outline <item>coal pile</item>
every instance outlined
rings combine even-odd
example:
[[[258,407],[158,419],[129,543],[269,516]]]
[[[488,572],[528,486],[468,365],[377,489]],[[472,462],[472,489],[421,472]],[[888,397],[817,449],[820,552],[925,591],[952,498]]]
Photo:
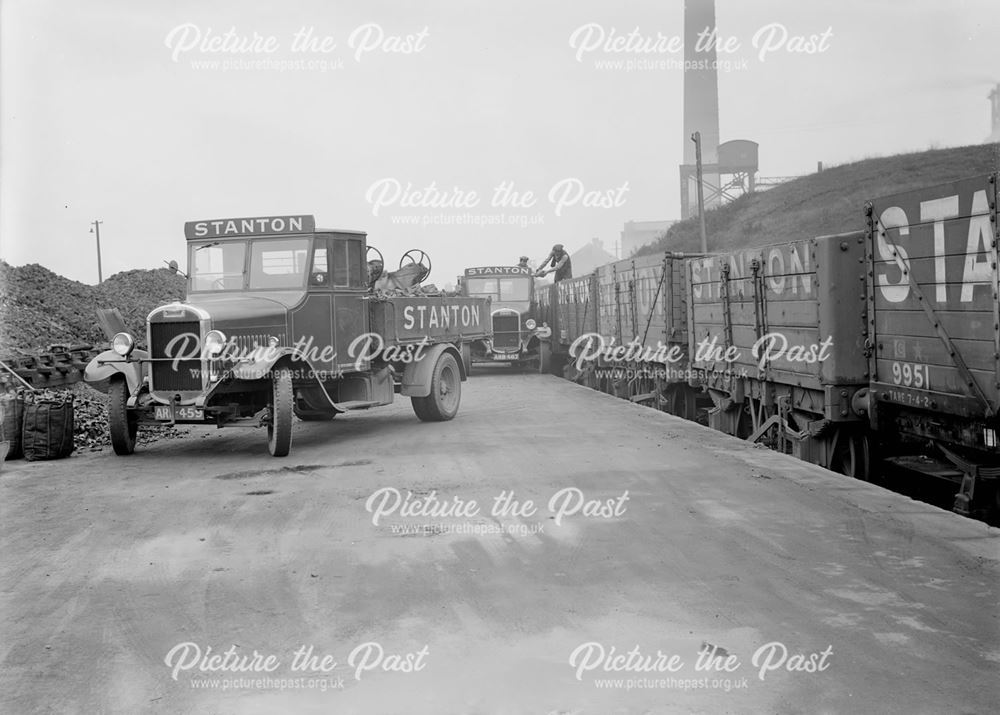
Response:
[[[98,308],[117,308],[121,313],[129,330],[141,340],[145,333],[145,317],[156,306],[185,298],[185,279],[167,269],[133,270],[115,274],[96,287],[62,277],[37,264],[16,267],[0,262],[0,355],[31,354],[46,350],[51,345],[91,344],[96,346],[107,344],[107,339],[95,319]]]

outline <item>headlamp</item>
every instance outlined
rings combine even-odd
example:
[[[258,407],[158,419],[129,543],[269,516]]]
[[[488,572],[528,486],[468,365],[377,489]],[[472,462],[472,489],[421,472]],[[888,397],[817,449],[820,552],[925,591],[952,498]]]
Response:
[[[130,334],[123,332],[119,332],[112,337],[111,346],[113,351],[123,357],[128,357],[135,347],[135,343],[134,339]]]
[[[226,336],[220,330],[211,330],[206,335],[204,341],[205,352],[210,357],[215,357],[223,351],[226,343]]]

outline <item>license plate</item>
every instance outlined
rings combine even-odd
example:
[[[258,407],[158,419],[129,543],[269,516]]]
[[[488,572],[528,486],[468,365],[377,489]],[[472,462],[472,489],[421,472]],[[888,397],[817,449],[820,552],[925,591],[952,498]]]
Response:
[[[204,420],[204,413],[203,409],[187,406],[182,406],[158,405],[154,407],[154,418],[159,421],[180,421],[195,420],[200,421]]]
[[[492,359],[496,361],[509,361],[517,358],[517,353],[509,354],[497,353],[493,353]]]

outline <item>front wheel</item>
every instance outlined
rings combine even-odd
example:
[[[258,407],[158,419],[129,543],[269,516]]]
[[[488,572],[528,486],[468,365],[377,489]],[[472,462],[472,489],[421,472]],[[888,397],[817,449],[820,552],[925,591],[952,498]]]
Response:
[[[443,353],[438,359],[433,369],[429,394],[425,397],[412,397],[411,402],[415,413],[421,421],[445,421],[453,419],[458,412],[461,396],[461,377],[457,361],[451,353]]]
[[[127,408],[128,391],[125,379],[115,379],[110,383],[108,393],[109,397],[108,408],[109,431],[114,452],[118,455],[131,455],[135,449],[138,425],[137,417],[130,415]]]
[[[270,420],[267,426],[268,450],[271,455],[277,457],[283,457],[288,455],[291,447],[293,407],[293,391],[291,371],[287,368],[281,368],[273,371],[270,411]]]

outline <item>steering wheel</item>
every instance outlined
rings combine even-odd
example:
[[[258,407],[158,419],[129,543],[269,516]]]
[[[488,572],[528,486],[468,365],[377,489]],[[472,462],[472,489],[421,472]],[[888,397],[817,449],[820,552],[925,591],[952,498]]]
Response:
[[[384,271],[384,258],[380,251],[376,247],[369,245],[366,252],[366,263],[368,267],[369,274],[368,278],[370,285],[380,278]],[[373,252],[377,257],[371,257]]]
[[[401,257],[399,268],[402,269],[405,265],[414,264],[419,265],[424,269],[419,282],[421,282],[427,279],[431,272],[431,261],[429,257],[423,250],[417,249],[410,249]]]

